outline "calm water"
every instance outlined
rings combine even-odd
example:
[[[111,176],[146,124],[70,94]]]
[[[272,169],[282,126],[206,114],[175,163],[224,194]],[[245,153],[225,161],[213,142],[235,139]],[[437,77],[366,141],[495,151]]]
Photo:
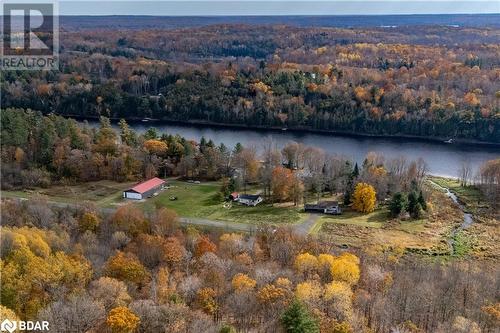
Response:
[[[462,162],[468,159],[476,172],[483,162],[491,159],[500,158],[500,147],[452,144],[404,139],[342,136],[326,134],[299,133],[288,131],[257,130],[226,128],[158,123],[135,123],[129,125],[141,134],[153,125],[161,133],[178,134],[186,138],[198,141],[203,135],[207,140],[211,139],[217,144],[224,143],[227,147],[232,147],[239,142],[245,146],[254,145],[257,149],[261,149],[265,140],[272,139],[279,149],[291,140],[310,146],[319,147],[330,153],[346,156],[357,162],[362,162],[368,152],[376,152],[383,153],[387,159],[403,155],[409,160],[421,157],[426,161],[432,174],[453,177],[457,177],[459,168]]]

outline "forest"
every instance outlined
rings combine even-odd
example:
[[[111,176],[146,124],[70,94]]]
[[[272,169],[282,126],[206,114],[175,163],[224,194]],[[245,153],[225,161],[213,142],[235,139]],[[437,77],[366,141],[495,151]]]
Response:
[[[407,136],[500,143],[500,48],[500,30],[495,27],[459,27],[433,26],[403,27],[397,29],[305,27],[270,25],[219,24],[207,26],[165,29],[145,29],[133,30],[110,28],[76,30],[69,28],[61,33],[60,72],[6,72],[1,83],[2,106],[87,118],[143,119],[148,118],[171,121],[192,122],[345,132],[361,134]]]

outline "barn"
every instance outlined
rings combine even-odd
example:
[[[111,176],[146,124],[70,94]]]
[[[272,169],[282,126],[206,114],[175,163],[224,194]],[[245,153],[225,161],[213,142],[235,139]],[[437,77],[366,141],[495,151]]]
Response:
[[[153,196],[154,193],[158,192],[163,189],[166,183],[165,181],[156,177],[141,183],[123,192],[123,198],[138,200],[144,199]]]

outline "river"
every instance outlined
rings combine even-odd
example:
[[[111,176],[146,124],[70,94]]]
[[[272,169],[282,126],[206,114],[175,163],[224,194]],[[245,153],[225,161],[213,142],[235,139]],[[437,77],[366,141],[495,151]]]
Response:
[[[130,123],[133,129],[142,134],[150,127],[154,127],[161,133],[178,134],[188,139],[199,141],[202,136],[213,141],[217,144],[224,143],[227,147],[232,147],[239,142],[245,146],[253,145],[260,150],[264,141],[271,138],[280,149],[289,141],[295,141],[307,145],[321,148],[329,153],[343,155],[361,163],[368,152],[376,152],[383,153],[388,159],[403,155],[408,159],[415,159],[422,157],[427,163],[431,174],[439,176],[457,177],[459,168],[464,161],[469,161],[475,173],[484,161],[500,158],[500,146],[493,146],[466,144],[448,144],[440,142],[414,139],[353,136],[349,136],[330,134],[273,130],[259,130],[243,128],[217,127],[206,125],[192,125],[149,122]],[[93,122],[93,126],[98,125]]]

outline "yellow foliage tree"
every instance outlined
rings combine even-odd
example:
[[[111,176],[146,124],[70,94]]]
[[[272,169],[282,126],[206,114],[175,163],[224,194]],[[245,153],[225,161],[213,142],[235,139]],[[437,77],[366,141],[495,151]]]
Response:
[[[306,252],[306,253],[299,254],[295,259],[294,266],[298,272],[303,273],[310,273],[314,271],[318,268],[318,260],[315,256],[310,254]]]
[[[286,289],[270,284],[268,284],[264,286],[257,292],[257,298],[260,303],[267,304],[272,304],[280,302],[284,302],[286,297],[288,293]]]
[[[138,327],[140,320],[140,318],[126,307],[118,307],[111,310],[107,316],[106,323],[113,333],[129,333],[134,331]]]
[[[232,282],[232,287],[237,291],[243,291],[241,292],[253,290],[252,289],[256,286],[256,281],[252,279],[247,275],[242,273],[238,273],[233,277]]]
[[[312,281],[310,280],[297,284],[295,294],[298,299],[306,301],[312,301],[320,299],[320,298],[322,294],[322,289],[321,285],[316,281]]]
[[[219,308],[219,306],[216,300],[216,296],[217,296],[216,292],[211,288],[203,288],[197,291],[197,302],[201,309],[206,313],[215,316]]]
[[[375,207],[376,199],[376,193],[375,189],[371,185],[364,183],[358,183],[355,188],[353,196],[353,208],[358,211],[364,213],[368,213],[374,211]]]
[[[2,305],[14,310],[21,318],[35,317],[39,310],[52,300],[54,296],[53,286],[57,286],[70,292],[76,292],[85,287],[92,277],[92,269],[87,260],[78,256],[70,256],[62,252],[52,252],[47,242],[47,237],[57,237],[51,233],[32,228],[23,228],[17,229],[3,228],[2,233],[2,255],[4,259],[0,260],[1,282],[1,289]]]
[[[334,258],[331,267],[331,274],[334,281],[342,281],[350,285],[355,285],[359,280],[360,275],[360,271],[359,264],[352,257],[348,256]]]

